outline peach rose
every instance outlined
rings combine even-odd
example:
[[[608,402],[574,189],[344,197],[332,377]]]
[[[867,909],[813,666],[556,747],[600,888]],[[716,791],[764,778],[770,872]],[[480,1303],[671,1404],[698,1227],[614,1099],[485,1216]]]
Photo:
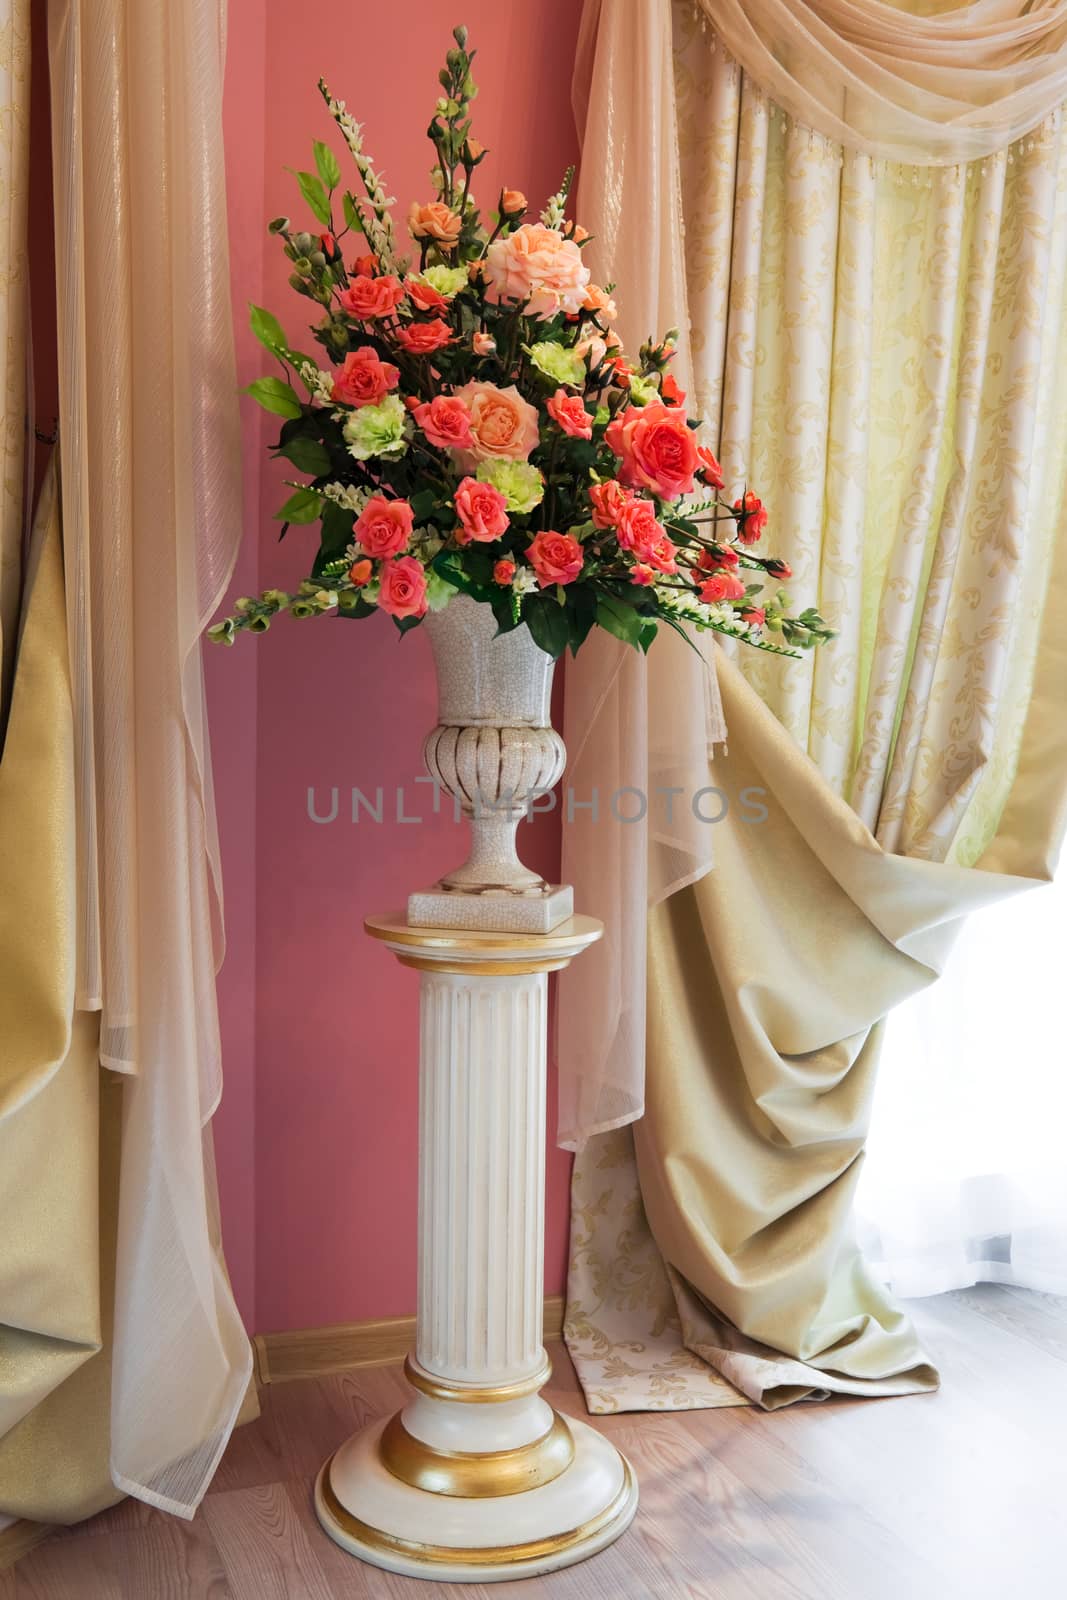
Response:
[[[596,527],[603,529],[615,527],[623,508],[632,502],[634,496],[615,479],[592,485],[589,490],[589,497],[592,507],[592,519]]]
[[[348,354],[340,371],[336,374],[331,393],[335,401],[357,407],[379,403],[389,391],[396,387],[399,380],[399,371],[394,365],[382,361],[371,346],[364,346]]]
[[[520,191],[512,189],[503,189],[500,200],[500,208],[501,214],[506,216],[520,214],[527,210],[527,200],[525,195]]]
[[[745,586],[742,580],[732,573],[723,571],[713,575],[700,588],[699,597],[703,603],[714,603],[718,601],[742,598],[745,593]]]
[[[427,585],[425,570],[417,559],[411,556],[406,556],[385,561],[381,567],[378,604],[380,609],[395,617],[401,618],[422,616],[428,608],[426,595]]]
[[[414,521],[413,509],[407,500],[387,500],[384,496],[376,495],[367,502],[354,527],[354,539],[368,555],[376,559],[393,557],[406,547],[409,541]]]
[[[507,530],[509,523],[504,495],[493,486],[468,476],[462,480],[455,491],[454,503],[461,527],[454,532],[457,542],[461,544],[491,541],[499,537]]]
[[[412,414],[429,443],[440,449],[469,449],[473,443],[469,411],[463,401],[454,395],[439,395],[427,403],[415,404]]]
[[[449,325],[439,317],[426,322],[414,322],[398,328],[395,336],[397,341],[408,353],[418,356],[432,353],[453,341],[454,336]]]
[[[539,441],[538,414],[534,407],[525,400],[514,385],[504,389],[483,381],[474,381],[456,391],[456,396],[465,403],[470,413],[473,439],[470,455],[476,461],[491,459],[526,460]]]
[[[630,487],[645,487],[665,500],[673,500],[694,490],[694,473],[699,464],[696,441],[686,423],[685,412],[680,408],[653,402],[643,407],[629,407],[613,419],[606,431],[606,443],[620,459],[619,480]]]
[[[375,277],[361,274],[355,277],[339,298],[342,309],[355,319],[365,321],[389,315],[404,296],[403,286],[394,275]]]
[[[609,348],[606,339],[593,333],[581,339],[574,347],[574,352],[581,359],[586,362],[589,370],[594,371],[607,357]]]
[[[475,354],[480,357],[485,357],[494,353],[497,348],[495,339],[485,331],[479,330],[474,333],[472,339],[472,347]]]
[[[649,561],[658,541],[665,536],[665,531],[657,519],[654,506],[647,500],[631,498],[620,510],[615,525],[616,537],[621,548],[632,551],[641,561]]]
[[[586,410],[580,396],[568,394],[563,388],[559,388],[546,403],[546,409],[549,415],[568,436],[591,440],[592,434],[593,416]]]
[[[509,559],[503,558],[494,563],[493,574],[494,582],[502,586],[508,586],[513,582],[517,568],[515,562]]]
[[[581,309],[590,275],[577,245],[553,230],[538,224],[526,224],[490,244],[485,260],[488,300],[495,302],[510,300],[525,302],[527,314],[544,320],[562,311],[574,315]]]
[[[408,226],[413,237],[417,239],[426,238],[433,239],[443,250],[454,248],[462,228],[462,219],[443,202],[435,201],[422,205],[413,201],[408,214]]]
[[[591,283],[587,285],[582,309],[596,314],[602,322],[612,323],[617,319],[618,313],[616,304],[612,297],[602,288]]]
[[[733,508],[735,512],[739,513],[737,538],[744,544],[753,544],[759,540],[766,528],[768,520],[768,513],[760,498],[752,491],[746,491],[743,497],[735,501]]]
[[[538,584],[542,588],[557,584],[566,584],[572,582],[582,569],[584,559],[580,545],[573,536],[550,530],[546,530],[538,533],[527,549],[526,553],[537,575]]]

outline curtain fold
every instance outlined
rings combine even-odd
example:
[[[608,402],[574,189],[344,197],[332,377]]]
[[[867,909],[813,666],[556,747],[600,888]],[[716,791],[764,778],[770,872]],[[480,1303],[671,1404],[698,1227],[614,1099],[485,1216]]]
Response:
[[[798,121],[824,135],[877,158],[923,166],[951,165],[983,158],[1031,132],[1067,99],[1067,7],[1062,0],[952,0],[932,5],[893,4],[888,0],[695,0],[732,57],[772,99]]]
[[[984,162],[932,171],[879,168],[862,150],[837,147],[796,123],[721,49],[687,0],[632,8],[601,0],[589,112],[597,158],[586,166],[578,210],[604,249],[633,237],[658,202],[648,193],[621,214],[597,183],[613,118],[625,124],[648,33],[670,32],[673,68],[659,122],[677,128],[679,206],[661,220],[685,241],[685,296],[695,409],[714,421],[729,492],[751,480],[773,511],[769,543],[793,566],[792,601],[818,604],[840,636],[810,662],[784,663],[727,646],[721,675],[730,747],[707,776],[730,800],[713,838],[717,867],[650,914],[647,1113],[640,1125],[591,1142],[577,1157],[567,1339],[593,1409],[784,1401],[827,1392],[899,1393],[935,1382],[907,1324],[863,1265],[852,1237],[850,1211],[870,1115],[881,1017],[938,975],[966,912],[1047,877],[1063,826],[1067,763],[1062,611],[1066,434],[1064,268],[1067,245],[1067,156],[1060,118]],[[574,857],[581,904],[597,909],[597,877]],[[596,260],[597,272],[624,277],[625,250]],[[658,308],[646,299],[630,312],[651,323]]]
[[[64,541],[75,760],[78,917],[76,1002],[99,1013],[101,1061],[122,1080],[122,1126],[111,1394],[110,1473],[116,1487],[180,1515],[191,1516],[214,1471],[249,1386],[252,1359],[222,1260],[209,1123],[222,1089],[214,974],[223,954],[218,853],[206,742],[199,636],[227,581],[240,533],[240,447],[231,325],[221,120],[223,11],[219,0],[141,6],[130,0],[49,0],[48,39],[52,88]]]

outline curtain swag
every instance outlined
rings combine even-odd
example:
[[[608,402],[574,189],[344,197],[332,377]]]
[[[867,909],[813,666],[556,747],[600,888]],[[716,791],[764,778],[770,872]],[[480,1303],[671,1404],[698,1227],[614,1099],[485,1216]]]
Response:
[[[980,159],[1001,150],[1056,114],[1067,95],[1067,0],[975,0],[968,4],[930,0],[927,16],[882,0],[694,0],[698,13],[709,20],[726,50],[763,91],[795,119],[826,137],[882,160],[922,166],[945,166]]]

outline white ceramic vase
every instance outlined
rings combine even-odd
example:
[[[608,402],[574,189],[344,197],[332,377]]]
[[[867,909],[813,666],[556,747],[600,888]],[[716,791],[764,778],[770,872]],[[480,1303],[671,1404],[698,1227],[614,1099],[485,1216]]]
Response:
[[[459,594],[442,611],[430,614],[423,624],[431,641],[438,681],[438,724],[424,743],[426,769],[470,824],[470,849],[467,861],[442,877],[437,884],[408,898],[408,922],[413,926],[437,926],[527,933],[548,932],[572,914],[574,897],[569,886],[551,885],[521,862],[517,850],[517,829],[539,798],[550,794],[565,768],[565,744],[551,726],[550,706],[554,661],[537,646],[525,625],[501,636],[491,607]]]

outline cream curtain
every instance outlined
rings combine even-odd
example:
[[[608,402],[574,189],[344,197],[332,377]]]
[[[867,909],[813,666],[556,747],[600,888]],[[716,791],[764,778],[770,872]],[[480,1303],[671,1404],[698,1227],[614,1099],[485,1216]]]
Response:
[[[647,326],[690,319],[691,387],[719,445],[729,488],[751,479],[773,510],[769,542],[794,566],[793,599],[818,602],[841,636],[813,662],[787,665],[751,654],[721,668],[730,749],[713,771],[731,806],[713,834],[717,869],[659,906],[649,921],[648,1105],[638,1126],[590,1142],[576,1159],[568,1340],[593,1409],[787,1401],[805,1394],[906,1392],[935,1382],[906,1322],[864,1268],[851,1237],[850,1211],[869,1118],[881,1017],[940,972],[963,915],[1050,874],[1067,794],[1065,499],[1064,278],[1067,259],[1067,154],[1059,117],[983,162],[933,171],[882,165],[796,125],[727,56],[692,3],[627,6],[607,0],[587,14],[590,144],[578,210],[600,244],[597,273],[624,277],[628,240],[684,232],[685,303],[627,302],[629,342]],[[619,205],[593,174],[614,169],[652,81],[661,130],[677,154],[677,185]],[[602,834],[597,858],[570,858],[581,902],[595,909],[612,841]],[[673,71],[630,82],[645,54],[673,57]]]
[[[209,1124],[221,1087],[214,973],[222,954],[220,889],[198,639],[226,584],[240,531],[240,450],[231,328],[221,127],[223,22],[220,0],[49,0],[48,25],[53,132],[61,400],[62,512],[76,785],[71,823],[76,847],[72,980],[78,1010],[99,1013],[99,1057],[121,1083],[122,1115],[110,1402],[110,1479],[114,1487],[181,1515],[191,1516],[214,1471],[250,1383],[251,1356],[222,1260]],[[46,1503],[28,1514],[50,1518]]]

